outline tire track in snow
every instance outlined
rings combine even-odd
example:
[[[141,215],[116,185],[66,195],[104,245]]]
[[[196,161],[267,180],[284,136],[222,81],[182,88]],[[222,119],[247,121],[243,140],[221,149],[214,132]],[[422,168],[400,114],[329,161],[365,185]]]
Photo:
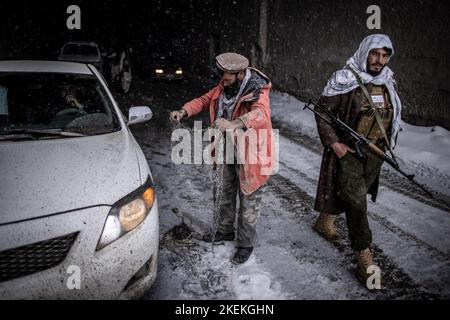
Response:
[[[383,275],[388,285],[388,290],[374,293],[374,296],[379,299],[439,299],[439,295],[429,293],[419,285],[381,250],[376,244],[373,245],[375,260],[383,271]],[[295,212],[302,221],[312,226],[316,216],[311,214],[313,211],[314,198],[309,195],[289,179],[280,175],[274,175],[269,182],[269,188],[273,190],[274,194],[282,200],[281,205],[288,211]],[[340,244],[334,246],[345,255],[350,263],[353,253],[345,236]],[[341,235],[346,233],[344,221],[341,218],[336,225]],[[429,250],[436,250],[432,248]]]
[[[369,210],[367,215],[372,219],[380,224],[387,229],[401,238],[418,246],[425,248],[429,252],[430,256],[437,258],[440,262],[450,261],[450,255],[436,248],[415,236],[403,230],[385,218]],[[290,171],[294,172],[300,177],[309,183],[313,184],[317,184],[317,181],[309,177],[304,173],[297,169],[296,168],[288,167]],[[314,197],[309,196],[306,192],[299,188],[301,191],[299,198],[304,199],[308,199],[308,203],[312,209],[314,206]],[[287,165],[280,161],[280,164],[284,166],[288,166]],[[288,178],[282,177],[286,180]]]

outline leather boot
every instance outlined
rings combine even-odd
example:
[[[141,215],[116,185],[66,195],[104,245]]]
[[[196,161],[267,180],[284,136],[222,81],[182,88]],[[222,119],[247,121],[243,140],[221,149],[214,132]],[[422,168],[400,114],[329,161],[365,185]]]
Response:
[[[373,261],[373,256],[371,248],[369,248],[359,251],[354,251],[355,258],[357,266],[356,275],[357,277],[367,289],[372,290],[377,289],[381,289],[384,285],[384,281],[380,274],[380,284],[381,288],[368,288],[367,283],[368,278],[372,276],[373,271],[368,268],[372,266],[377,267]]]
[[[313,227],[314,230],[316,231],[323,237],[328,241],[332,242],[333,243],[339,243],[341,239],[338,233],[334,222],[335,222],[336,215],[333,215],[324,213],[320,213]]]

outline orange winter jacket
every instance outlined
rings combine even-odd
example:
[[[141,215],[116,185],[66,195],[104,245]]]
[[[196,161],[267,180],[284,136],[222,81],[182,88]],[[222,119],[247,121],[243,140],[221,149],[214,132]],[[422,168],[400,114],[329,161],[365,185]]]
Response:
[[[245,127],[244,131],[240,130],[235,131],[237,138],[248,137],[252,135],[257,138],[252,141],[257,141],[256,145],[249,146],[250,139],[244,138],[245,143],[237,144],[237,151],[245,161],[240,167],[240,187],[242,192],[246,195],[251,194],[267,183],[269,176],[273,174],[275,165],[274,144],[273,139],[271,118],[269,96],[271,85],[269,78],[260,71],[253,68],[249,68],[252,72],[256,72],[259,76],[266,80],[267,84],[252,92],[245,92],[243,96],[239,98],[232,115],[232,120],[239,119],[244,123]],[[191,101],[185,104],[183,108],[187,113],[189,118],[205,110],[209,111],[211,123],[216,120],[216,110],[218,106],[218,100],[223,91],[223,85],[221,81],[217,86],[202,96]],[[256,153],[256,160],[250,155],[252,152]]]

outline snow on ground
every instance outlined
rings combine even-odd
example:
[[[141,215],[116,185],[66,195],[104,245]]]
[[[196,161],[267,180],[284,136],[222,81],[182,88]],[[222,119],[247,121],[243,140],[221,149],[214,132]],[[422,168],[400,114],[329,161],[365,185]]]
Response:
[[[399,134],[399,142],[396,151],[402,158],[408,159],[414,162],[423,164],[427,166],[436,168],[447,174],[450,174],[450,132],[443,128],[438,126],[434,127],[421,127],[410,125],[404,122],[401,123],[402,130]]]
[[[301,130],[302,133],[312,138],[319,139],[314,114],[310,111],[306,109],[304,110],[305,103],[298,100],[289,94],[277,91],[273,91],[270,93],[271,115],[272,119],[276,120],[285,125],[296,130]]]
[[[388,255],[393,262],[400,266],[415,280],[432,288],[432,292],[448,291],[450,283],[450,240],[447,233],[450,228],[450,215],[445,211],[427,206],[417,200],[381,187],[376,204],[369,201],[368,205],[370,226],[373,232],[374,243]],[[285,137],[280,137],[280,150],[291,150],[280,155],[281,165],[280,175],[287,178],[306,192],[311,202],[315,196],[320,166],[320,155],[310,151],[302,145],[293,142]],[[303,239],[307,236],[299,236],[299,239]],[[313,222],[313,217],[311,217],[310,226]],[[311,235],[314,239],[316,234],[311,234]],[[309,245],[314,246],[314,242]],[[446,277],[441,277],[442,273]]]
[[[448,291],[450,283],[450,241],[448,237],[448,231],[450,227],[450,215],[446,211],[424,205],[420,201],[395,192],[382,185],[380,189],[377,203],[369,202],[369,214],[370,224],[374,234],[374,242],[412,277],[436,292]],[[434,190],[446,195],[450,193],[448,189],[448,178],[450,162],[450,132],[439,127],[429,128],[412,126],[403,122],[396,154],[402,160],[406,170],[410,171],[419,168],[426,169],[427,175],[418,177],[421,181],[425,180]],[[315,184],[318,178],[320,163],[320,154],[315,153],[285,137],[280,137],[280,150],[290,150],[280,154],[281,167],[291,172],[283,173],[282,169],[280,174],[287,177],[306,191],[311,197],[315,196]],[[313,113],[308,110],[303,110],[304,103],[285,93],[275,92],[271,94],[272,118],[277,122],[283,125],[287,125],[291,130],[308,136],[319,142]],[[293,114],[299,115],[294,118]],[[405,184],[410,183],[405,180]]]
[[[167,274],[167,266],[161,267],[166,271],[160,271],[155,286],[158,290],[157,299],[244,299],[269,300],[286,299],[290,296],[282,286],[265,267],[256,254],[252,256],[246,264],[238,266],[233,265],[230,260],[235,251],[235,245],[231,242],[215,246],[213,255],[211,245],[197,240],[194,248],[173,248],[169,246],[161,248],[161,255],[174,256],[183,256],[184,263],[178,264],[174,271]],[[161,221],[161,235],[182,221],[171,213],[173,208],[177,208],[187,224],[200,234],[209,232],[212,221],[211,214],[213,210],[212,201],[212,181],[208,166],[199,166],[165,164],[163,171],[154,164],[164,164],[165,156],[152,153],[144,144],[144,151],[148,157],[152,159],[158,193],[160,205]],[[176,174],[170,175],[164,174],[168,170]],[[192,180],[185,177],[196,176]],[[182,190],[190,192],[180,192]]]
[[[210,230],[212,223],[213,200],[212,193],[211,168],[206,165],[173,165],[170,160],[170,143],[171,127],[159,125],[166,120],[169,111],[165,105],[152,104],[156,119],[133,132],[141,145],[151,167],[155,179],[160,210],[161,240],[158,276],[154,286],[143,298],[150,299],[381,299],[422,299],[450,297],[450,240],[447,233],[450,228],[450,210],[428,205],[420,197],[416,199],[409,193],[402,193],[402,184],[397,192],[386,185],[381,186],[378,203],[369,203],[369,217],[374,239],[376,262],[380,264],[390,284],[387,291],[371,293],[364,289],[354,277],[351,260],[352,252],[349,245],[343,216],[338,219],[339,231],[345,240],[341,246],[332,246],[311,229],[317,214],[312,210],[319,172],[321,153],[312,112],[300,109],[302,104],[288,95],[276,92],[272,93],[273,126],[287,126],[300,137],[306,135],[312,138],[301,143],[292,136],[280,135],[280,173],[271,178],[263,202],[261,214],[257,228],[258,240],[253,254],[249,261],[237,267],[229,261],[235,250],[235,242],[228,242],[215,246],[215,255],[212,254],[210,245],[196,239],[189,245],[174,245],[164,240],[169,230],[181,223],[181,217],[194,230],[194,234],[200,235]],[[445,178],[439,170],[446,171],[443,166],[429,168],[418,158],[413,159],[419,163],[405,162],[408,169],[420,167],[428,170],[438,182],[435,186],[440,189]],[[179,214],[173,214],[174,208],[178,208]],[[193,127],[189,121],[185,126]]]

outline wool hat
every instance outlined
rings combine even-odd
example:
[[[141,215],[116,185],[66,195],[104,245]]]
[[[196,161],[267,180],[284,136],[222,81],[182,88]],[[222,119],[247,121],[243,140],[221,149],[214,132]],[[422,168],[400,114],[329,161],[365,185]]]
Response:
[[[246,69],[249,65],[249,60],[245,57],[239,54],[228,52],[230,53],[225,53],[221,54],[216,57],[216,64],[219,69],[226,72],[235,73]]]

